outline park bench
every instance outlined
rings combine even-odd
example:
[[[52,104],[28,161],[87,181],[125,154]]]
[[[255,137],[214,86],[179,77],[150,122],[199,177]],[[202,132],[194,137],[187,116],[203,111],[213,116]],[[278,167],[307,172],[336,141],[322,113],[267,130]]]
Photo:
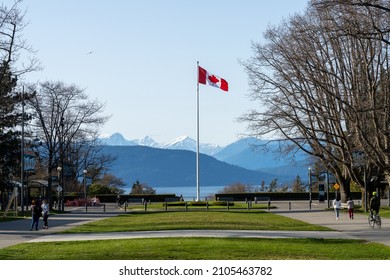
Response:
[[[270,197],[254,197],[255,204],[257,204],[258,201],[268,201],[266,202],[270,201]]]
[[[178,197],[169,197],[165,198],[165,200],[166,204],[168,202],[173,202],[180,201],[180,198]]]
[[[255,204],[257,204],[258,201],[262,201],[267,202],[267,207],[269,211],[271,206],[271,201],[270,197],[254,197]]]
[[[144,202],[144,198],[129,198],[127,202],[129,203],[127,204],[143,204]]]
[[[218,200],[221,201],[226,201],[227,202],[234,201],[234,198],[232,197],[227,197],[221,196],[223,197],[219,197]]]
[[[164,203],[165,205],[165,209],[167,212],[168,208],[168,203],[171,202],[175,202],[180,201],[180,198],[178,197],[169,197],[165,198],[165,203]]]
[[[232,197],[227,197],[221,196],[223,197],[219,197],[218,200],[218,201],[222,201],[226,202],[227,209],[229,210],[230,208],[230,202],[233,202],[234,200],[234,198]],[[233,203],[232,205],[234,205]]]

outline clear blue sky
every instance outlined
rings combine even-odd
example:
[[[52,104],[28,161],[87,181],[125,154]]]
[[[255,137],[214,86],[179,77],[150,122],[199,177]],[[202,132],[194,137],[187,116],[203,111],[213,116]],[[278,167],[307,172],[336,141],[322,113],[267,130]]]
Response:
[[[219,0],[209,1],[147,0],[143,1],[121,0],[110,1],[88,0],[24,0],[21,7],[27,10],[26,17],[30,24],[24,31],[24,38],[38,51],[36,55],[44,67],[43,71],[28,74],[26,78],[29,82],[44,81],[61,81],[84,88],[90,97],[106,104],[106,114],[113,115],[101,130],[102,134],[122,133],[127,139],[140,139],[147,135],[159,142],[166,142],[183,135],[196,139],[196,101],[197,61],[207,70],[227,80],[230,84],[228,93],[209,86],[200,85],[200,142],[226,145],[238,139],[246,130],[246,125],[236,121],[241,115],[257,105],[248,99],[249,89],[247,75],[238,61],[248,59],[252,54],[251,41],[260,42],[268,25],[279,24],[283,18],[306,9],[308,0],[274,0],[270,1],[252,0]]]

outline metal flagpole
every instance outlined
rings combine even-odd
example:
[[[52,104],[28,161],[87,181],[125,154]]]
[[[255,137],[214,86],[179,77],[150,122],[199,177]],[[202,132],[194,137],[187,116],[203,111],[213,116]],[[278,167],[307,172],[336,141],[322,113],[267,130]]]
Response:
[[[200,192],[199,173],[199,72],[199,60],[197,63],[197,76],[198,74],[197,81],[197,97],[196,108],[197,114],[196,121],[197,123],[196,128],[197,132],[196,141],[197,142],[196,146],[196,190],[197,194],[196,201],[199,201],[200,199]]]

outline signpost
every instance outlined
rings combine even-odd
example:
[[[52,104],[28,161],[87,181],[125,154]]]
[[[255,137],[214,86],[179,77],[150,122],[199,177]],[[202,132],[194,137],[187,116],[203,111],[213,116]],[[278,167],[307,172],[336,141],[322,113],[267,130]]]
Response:
[[[337,183],[336,182],[333,186],[333,187],[335,190],[335,198],[337,198],[337,192],[340,187],[341,186]]]
[[[321,184],[318,185],[318,198],[319,202],[324,202],[325,200],[325,185],[321,183]]]
[[[58,197],[58,209],[60,212],[60,196],[63,189],[60,185],[57,187]]]

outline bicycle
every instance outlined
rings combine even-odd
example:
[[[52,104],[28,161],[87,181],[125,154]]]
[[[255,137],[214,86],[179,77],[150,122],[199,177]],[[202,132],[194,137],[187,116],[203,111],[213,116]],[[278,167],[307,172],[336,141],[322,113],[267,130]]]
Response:
[[[370,213],[368,217],[368,221],[371,228],[377,227],[379,230],[381,227],[381,218],[379,214],[376,214]]]

